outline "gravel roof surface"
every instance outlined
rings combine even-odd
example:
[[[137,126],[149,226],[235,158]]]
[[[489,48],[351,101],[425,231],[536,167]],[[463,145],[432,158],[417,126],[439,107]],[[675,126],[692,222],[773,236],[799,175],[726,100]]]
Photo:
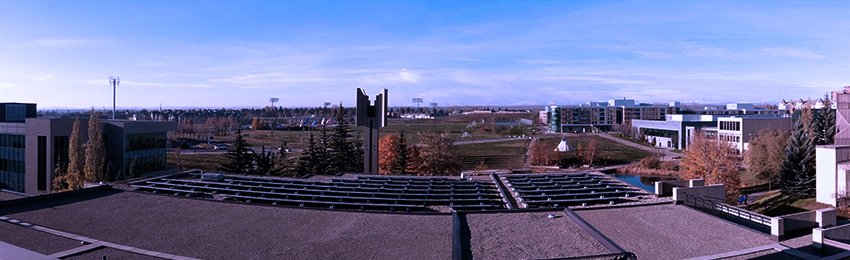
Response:
[[[468,223],[470,234],[470,248],[473,259],[516,259],[557,258],[608,254],[613,253],[594,238],[587,232],[565,215],[563,211],[554,211],[552,212],[509,213],[467,214],[466,218]],[[548,214],[557,214],[558,218],[549,219]]]
[[[29,197],[22,195],[4,191],[0,191],[0,201],[7,200],[11,200]]]
[[[724,260],[802,260],[802,259],[789,254],[784,253],[780,251],[774,250],[764,250],[766,251],[757,252],[749,254],[741,255],[729,258],[724,258]]]
[[[32,205],[0,209],[0,214],[50,228],[109,242],[182,256],[206,259],[282,259],[287,258],[310,259],[447,259],[451,257],[451,215],[410,215],[317,210],[264,206],[163,196],[133,192],[110,191],[104,196],[90,196],[87,200],[75,201],[71,199],[55,200],[42,206]],[[69,204],[58,205],[58,200]]]
[[[82,260],[103,259],[114,260],[112,259],[131,260],[160,260],[164,258],[161,258],[139,254],[121,250],[106,247],[98,249],[67,257],[61,260]]]
[[[81,246],[80,241],[77,241],[35,230],[6,222],[0,222],[0,240],[9,244],[35,252],[47,255],[75,248]]]
[[[682,205],[662,204],[656,205],[574,211],[622,248],[635,254],[639,259],[675,259],[690,258],[746,249],[776,243],[768,236],[737,225]]]

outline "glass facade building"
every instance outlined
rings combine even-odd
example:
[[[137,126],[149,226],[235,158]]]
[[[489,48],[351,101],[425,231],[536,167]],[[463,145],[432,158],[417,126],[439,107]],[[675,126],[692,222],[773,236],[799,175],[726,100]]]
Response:
[[[0,134],[0,188],[22,192],[24,192],[25,180],[24,176],[25,172],[25,151],[26,147],[24,135],[6,134]]]

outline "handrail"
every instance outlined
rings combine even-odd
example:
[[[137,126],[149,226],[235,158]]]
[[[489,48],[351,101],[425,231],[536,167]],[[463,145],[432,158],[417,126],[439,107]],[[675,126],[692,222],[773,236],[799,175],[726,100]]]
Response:
[[[683,193],[683,200],[684,204],[691,207],[725,219],[728,217],[734,217],[748,223],[756,224],[758,228],[755,228],[744,223],[739,222],[737,223],[765,233],[769,233],[772,222],[772,217],[756,213],[724,203],[719,200],[714,200],[707,198],[700,197],[685,193]]]

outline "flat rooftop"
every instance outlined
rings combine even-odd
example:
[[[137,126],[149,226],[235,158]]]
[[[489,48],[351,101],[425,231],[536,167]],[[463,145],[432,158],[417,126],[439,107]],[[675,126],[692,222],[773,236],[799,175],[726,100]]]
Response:
[[[640,259],[679,259],[699,257],[747,249],[765,245],[777,244],[768,235],[754,231],[688,207],[683,205],[661,204],[643,206],[599,209],[575,210],[575,212],[622,248],[637,255]]]
[[[470,235],[469,243],[470,247],[471,259],[535,259],[558,258],[601,255],[614,253],[597,240],[561,211],[545,212],[490,213],[466,214]],[[556,218],[548,218],[549,214],[555,214]]]
[[[414,215],[317,210],[254,205],[156,195],[110,189],[105,189],[97,193],[73,197],[64,197],[47,202],[0,208],[0,215],[52,229],[121,245],[186,257],[206,259],[279,259],[289,258],[310,259],[449,259],[451,254],[452,217],[448,215]],[[80,242],[8,223],[0,223],[0,240],[19,247],[44,254],[50,254],[80,246]],[[103,252],[113,252],[106,247]]]

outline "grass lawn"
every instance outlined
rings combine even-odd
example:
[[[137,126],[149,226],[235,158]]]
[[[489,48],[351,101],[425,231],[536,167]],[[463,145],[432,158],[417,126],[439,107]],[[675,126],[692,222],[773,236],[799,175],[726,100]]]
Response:
[[[654,147],[651,145],[647,142],[635,142],[635,139],[625,137],[619,133],[611,133],[608,135],[610,135],[617,138],[634,143],[648,147]]]
[[[513,156],[517,156],[521,157],[525,155],[530,141],[529,139],[520,139],[512,141],[481,143],[458,145],[455,146],[462,156],[497,156],[502,155]]]
[[[522,167],[524,157],[530,140],[526,139],[520,139],[520,140],[500,142],[457,145],[455,147],[461,155],[463,160],[462,170],[466,171],[475,169],[483,160],[488,169],[505,169],[507,168],[518,169]]]
[[[630,163],[653,155],[651,152],[624,145],[617,142],[611,141],[605,138],[593,135],[580,135],[576,136],[569,136],[567,139],[571,146],[577,149],[580,147],[586,147],[590,140],[595,140],[598,142],[600,149],[600,154],[603,160],[601,165],[617,165]],[[550,143],[553,148],[557,146],[561,139],[561,137],[554,137],[542,139],[540,141]]]
[[[816,202],[815,198],[799,199],[794,198],[783,195],[777,190],[767,192],[755,201],[749,203],[747,207],[748,210],[766,215],[772,217],[801,212],[826,208],[832,207],[830,205]],[[846,211],[837,211],[839,217],[844,218],[850,218]]]
[[[388,125],[380,130],[381,137],[388,135],[398,135],[399,131],[406,131],[405,136],[410,144],[418,143],[417,132],[435,131],[439,133],[448,132],[455,141],[464,141],[494,139],[503,138],[509,136],[519,136],[524,135],[529,136],[533,134],[531,126],[495,126],[484,127],[480,124],[471,127],[469,123],[438,123],[434,124],[426,122],[417,124],[416,121],[409,121],[391,120]],[[285,141],[288,148],[293,149],[302,149],[307,147],[309,136],[311,132],[318,138],[319,132],[317,128],[312,131],[283,131],[257,130],[243,130],[242,132],[247,142],[253,146],[264,146],[268,149],[277,149]],[[219,142],[231,143],[235,138],[232,134],[228,136],[216,136],[215,139]],[[354,135],[360,134],[361,138],[365,127],[353,127],[352,125],[351,130],[355,132]],[[468,133],[471,137],[461,137],[464,133]],[[328,134],[332,134],[332,129],[328,129]]]
[[[183,170],[199,169],[208,172],[217,172],[220,164],[224,159],[223,154],[209,154],[203,153],[193,154],[190,149],[188,152],[184,151],[181,155],[183,162]],[[176,168],[177,163],[177,159],[175,153],[169,153],[167,157],[168,165],[169,168],[173,167]]]

